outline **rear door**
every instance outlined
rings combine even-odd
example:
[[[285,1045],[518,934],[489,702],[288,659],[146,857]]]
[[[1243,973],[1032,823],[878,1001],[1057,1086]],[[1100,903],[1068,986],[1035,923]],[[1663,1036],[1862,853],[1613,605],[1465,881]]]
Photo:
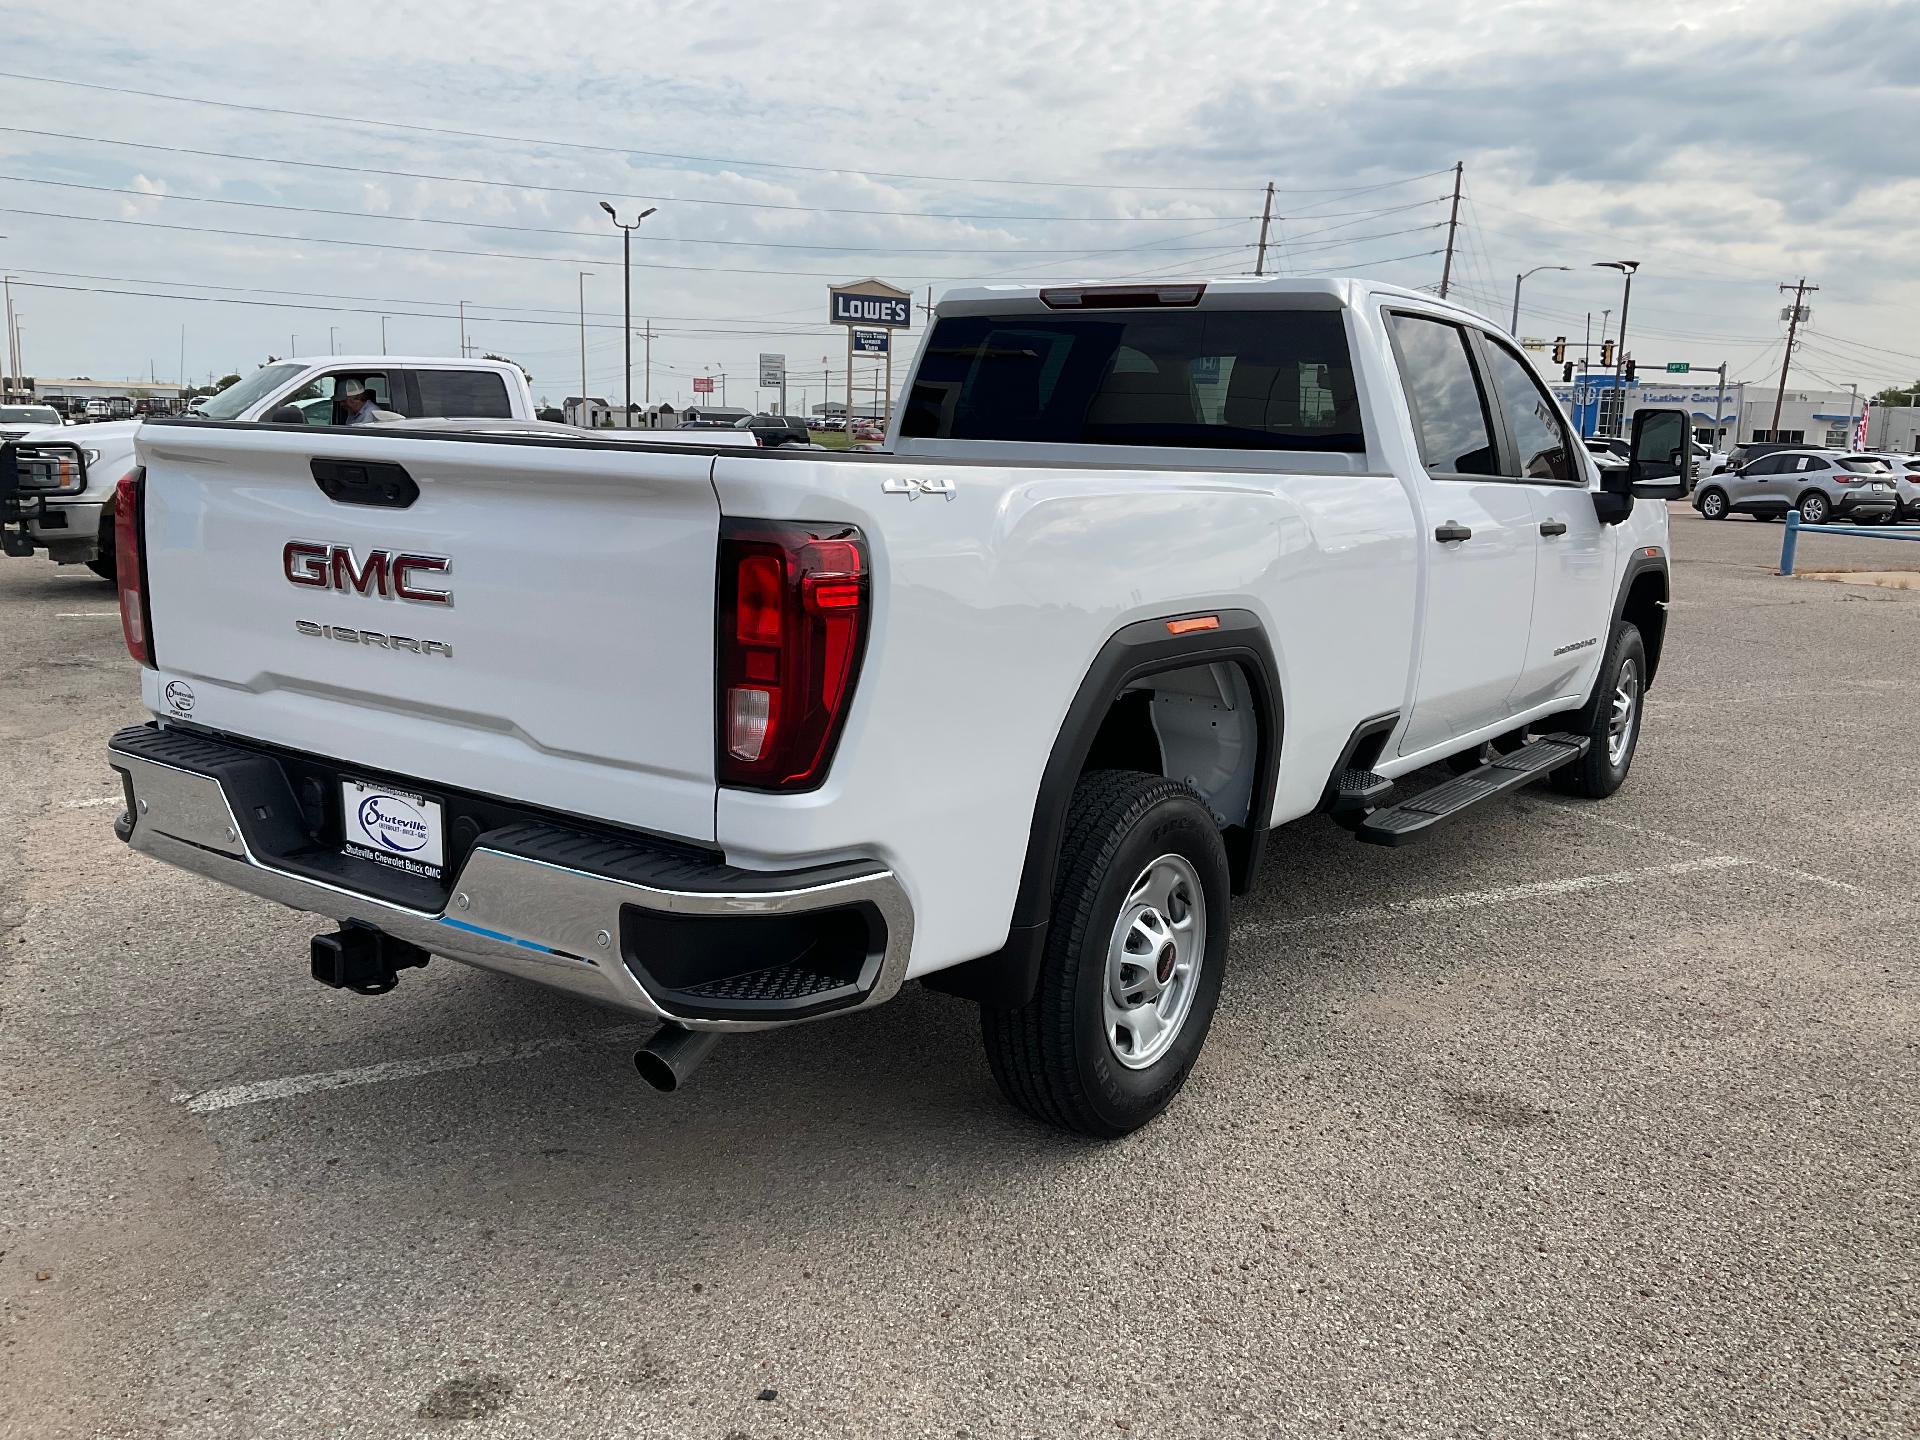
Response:
[[[1515,712],[1583,692],[1605,642],[1611,619],[1617,530],[1601,523],[1561,410],[1528,364],[1499,338],[1481,331],[1477,336],[1491,391],[1503,421],[1501,472],[1528,493],[1538,539],[1531,622],[1525,663],[1512,690],[1509,703]]]
[[[430,794],[436,783],[699,841],[712,839],[714,799],[713,622],[718,515],[709,457],[603,444],[385,435],[380,427],[300,432],[196,423],[142,427],[137,453],[147,467],[146,552],[158,670],[145,673],[149,706],[210,729],[285,746]],[[367,503],[365,479],[403,481],[418,493],[408,504]]]
[[[1401,738],[1400,753],[1409,756],[1509,715],[1509,697],[1524,668],[1534,594],[1537,532],[1531,496],[1523,486],[1501,476],[1495,412],[1481,379],[1466,330],[1446,319],[1408,312],[1391,312],[1388,324],[1425,471],[1421,492],[1426,559],[1422,645],[1412,713]]]

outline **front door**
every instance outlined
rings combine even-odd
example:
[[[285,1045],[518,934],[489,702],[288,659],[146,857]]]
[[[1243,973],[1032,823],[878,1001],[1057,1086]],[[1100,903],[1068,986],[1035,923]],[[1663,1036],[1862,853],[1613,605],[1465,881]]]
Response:
[[[1509,694],[1525,663],[1533,597],[1537,532],[1530,495],[1524,487],[1501,476],[1493,408],[1481,382],[1465,329],[1447,319],[1397,311],[1388,320],[1426,476],[1420,487],[1424,582],[1423,632],[1411,713],[1399,744],[1402,756],[1434,748],[1509,714]]]
[[[1504,444],[1500,469],[1528,494],[1538,547],[1526,660],[1509,697],[1515,713],[1563,698],[1583,702],[1605,648],[1611,619],[1617,530],[1600,522],[1586,478],[1559,408],[1529,365],[1499,338],[1482,333],[1481,352],[1502,423]]]

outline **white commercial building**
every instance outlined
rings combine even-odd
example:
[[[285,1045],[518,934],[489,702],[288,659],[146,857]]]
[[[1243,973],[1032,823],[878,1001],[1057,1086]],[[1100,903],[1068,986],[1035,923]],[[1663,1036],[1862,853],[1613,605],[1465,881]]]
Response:
[[[1791,384],[1780,394],[1775,385],[1729,382],[1722,388],[1715,373],[1649,374],[1643,371],[1621,391],[1610,372],[1576,373],[1571,384],[1549,379],[1549,387],[1583,436],[1628,434],[1634,413],[1641,408],[1683,408],[1691,414],[1695,439],[1721,449],[1757,440],[1849,449],[1860,441],[1861,419],[1870,411],[1866,399],[1847,390],[1814,389]],[[1780,404],[1777,435],[1774,424],[1776,397]]]

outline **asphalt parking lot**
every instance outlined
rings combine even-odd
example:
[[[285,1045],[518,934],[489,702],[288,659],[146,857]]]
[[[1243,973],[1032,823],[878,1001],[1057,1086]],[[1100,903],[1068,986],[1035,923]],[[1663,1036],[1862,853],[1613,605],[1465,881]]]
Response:
[[[1598,806],[1531,791],[1406,851],[1367,849],[1318,819],[1277,834],[1258,895],[1240,907],[1225,1001],[1193,1083],[1172,1113],[1123,1143],[1090,1145],[1037,1128],[998,1100],[967,1005],[914,988],[874,1014],[727,1043],[681,1095],[657,1096],[632,1075],[633,1028],[614,1015],[441,961],[377,1000],[323,990],[305,976],[310,920],[148,861],[117,843],[104,737],[142,716],[108,586],[41,561],[0,563],[0,1434],[26,1436],[1327,1436],[1901,1436],[1920,1428],[1920,1005],[1914,751],[1920,743],[1920,593],[1775,577],[1780,527],[1674,510],[1677,603],[1633,778]],[[1920,565],[1919,547],[1806,535],[1801,567]]]

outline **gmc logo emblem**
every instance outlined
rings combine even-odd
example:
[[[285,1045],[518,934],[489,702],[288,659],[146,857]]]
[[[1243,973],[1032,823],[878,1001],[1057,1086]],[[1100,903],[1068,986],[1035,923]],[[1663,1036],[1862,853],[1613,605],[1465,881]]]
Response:
[[[451,591],[422,587],[418,578],[447,573],[451,567],[448,557],[374,549],[360,562],[348,546],[291,540],[283,549],[283,570],[288,581],[298,586],[439,605],[451,605]]]

